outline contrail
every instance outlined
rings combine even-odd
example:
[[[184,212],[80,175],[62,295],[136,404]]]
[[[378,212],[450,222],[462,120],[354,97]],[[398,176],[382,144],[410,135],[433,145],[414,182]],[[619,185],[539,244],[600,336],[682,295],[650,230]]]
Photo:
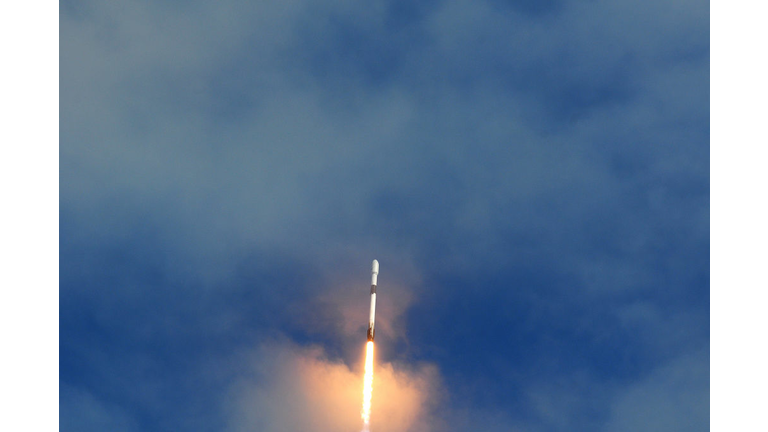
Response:
[[[363,432],[370,432],[370,421],[371,405],[373,385],[373,367],[374,345],[374,334],[376,295],[377,278],[379,271],[379,264],[377,260],[373,260],[372,265],[371,292],[371,297],[369,323],[367,338],[364,381],[363,396],[363,402],[361,414],[363,422]]]

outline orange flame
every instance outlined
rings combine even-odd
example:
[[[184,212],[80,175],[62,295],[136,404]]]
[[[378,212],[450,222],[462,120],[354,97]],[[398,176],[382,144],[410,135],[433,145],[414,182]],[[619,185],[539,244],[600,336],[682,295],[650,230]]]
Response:
[[[371,406],[373,375],[373,357],[374,345],[372,341],[368,341],[366,348],[365,373],[364,377],[363,404],[361,414],[364,424],[364,431],[369,431]]]

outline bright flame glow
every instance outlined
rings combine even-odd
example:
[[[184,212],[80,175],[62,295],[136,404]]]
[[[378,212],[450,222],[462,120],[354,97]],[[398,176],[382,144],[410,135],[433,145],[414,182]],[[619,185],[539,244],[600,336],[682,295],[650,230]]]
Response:
[[[361,414],[364,424],[364,431],[369,431],[370,423],[371,400],[372,396],[373,372],[373,359],[374,345],[372,341],[368,341],[366,348],[365,373],[364,377],[363,404]]]

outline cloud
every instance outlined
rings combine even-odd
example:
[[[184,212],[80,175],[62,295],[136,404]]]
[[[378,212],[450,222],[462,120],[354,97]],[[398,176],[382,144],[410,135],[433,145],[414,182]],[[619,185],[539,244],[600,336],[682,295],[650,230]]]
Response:
[[[227,430],[234,432],[256,430],[268,432],[289,430],[321,432],[361,430],[362,424],[360,413],[362,398],[362,350],[359,362],[352,366],[327,358],[320,347],[301,347],[288,342],[271,342],[261,346],[246,358],[250,359],[242,368],[250,374],[240,377],[233,387],[228,408],[232,412]],[[439,380],[436,368],[432,365],[409,367],[399,364],[377,362],[375,366],[372,420],[372,430],[385,432],[428,431],[435,430],[430,411],[437,401]]]
[[[430,5],[405,26],[393,25],[388,2],[369,9],[350,2],[294,2],[278,6],[258,2],[242,10],[229,3],[178,8],[146,4],[121,9],[92,2],[74,2],[62,19],[62,165],[62,212],[81,238],[103,243],[133,236],[139,224],[159,233],[168,271],[219,284],[236,273],[235,264],[256,247],[299,252],[314,263],[343,251],[379,251],[378,257],[392,263],[406,252],[412,262],[430,262],[431,268],[498,269],[530,258],[554,260],[589,293],[620,292],[654,284],[655,264],[644,257],[669,235],[679,236],[681,269],[701,260],[687,241],[707,242],[707,101],[708,63],[705,55],[678,58],[674,54],[706,47],[704,12],[686,15],[677,3],[630,4],[557,2],[556,13],[535,18],[513,13],[498,14],[493,3],[453,1]],[[370,51],[395,56],[373,82]],[[633,15],[676,17],[638,22]],[[508,238],[528,246],[505,251]],[[528,3],[510,2],[513,9]]]
[[[614,399],[611,418],[606,425],[606,430],[631,432],[652,430],[663,432],[670,431],[691,432],[709,429],[709,357],[707,352],[698,352],[681,356],[661,366],[645,378],[626,389]]]
[[[132,432],[141,430],[135,420],[121,407],[101,401],[85,390],[72,387],[63,384],[60,388],[60,406],[59,429],[63,432],[74,432],[79,431],[84,432],[97,431]]]
[[[343,411],[357,397],[338,387],[329,401],[320,400],[318,384],[333,378],[354,387],[367,306],[367,270],[372,257],[382,262],[379,328],[382,380],[410,405],[394,425],[402,431],[430,418],[436,381],[454,398],[438,402],[453,415],[445,429],[524,430],[595,430],[610,413],[613,426],[643,420],[624,403],[587,392],[596,388],[629,401],[666,392],[661,381],[676,376],[654,370],[706,344],[708,304],[708,10],[698,2],[450,1],[413,3],[400,1],[174,2],[107,3],[87,0],[61,4],[61,380],[88,393],[62,392],[62,413],[100,422],[87,406],[116,418],[140,413],[147,430],[242,428],[304,426],[316,420],[326,427],[353,425],[356,414],[323,418],[327,410]],[[234,384],[233,403],[223,402],[235,422],[209,401]],[[275,399],[310,414],[294,418],[278,409]],[[233,364],[232,353],[256,347],[248,363]],[[440,366],[442,377],[418,366],[419,362]],[[262,340],[276,333],[288,340],[264,345]],[[231,380],[243,366],[253,375]],[[293,377],[286,364],[303,372]],[[579,403],[585,393],[594,404]]]

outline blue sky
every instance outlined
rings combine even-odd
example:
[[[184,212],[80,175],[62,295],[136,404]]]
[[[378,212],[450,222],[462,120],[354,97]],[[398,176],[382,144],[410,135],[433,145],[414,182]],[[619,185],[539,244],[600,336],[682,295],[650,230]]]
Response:
[[[507,431],[699,431],[709,427],[709,3],[692,1],[486,1],[370,2],[309,0],[280,2],[61,2],[60,29],[60,423],[61,431],[262,430],[343,430],[346,420],[328,419],[304,387],[332,374],[335,384],[361,373],[370,260],[381,261],[377,348],[383,383],[391,369],[390,410],[407,414],[388,424],[373,403],[374,430]],[[298,386],[286,364],[308,371]],[[346,407],[340,388],[323,397]]]

